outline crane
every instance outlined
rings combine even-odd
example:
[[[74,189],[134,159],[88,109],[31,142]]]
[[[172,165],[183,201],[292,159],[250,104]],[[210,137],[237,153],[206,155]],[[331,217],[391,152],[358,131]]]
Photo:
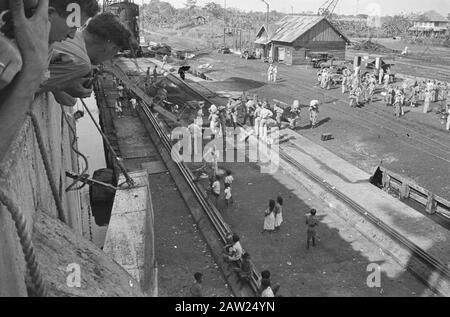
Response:
[[[318,15],[329,17],[334,13],[336,7],[339,2],[339,0],[328,0],[319,8],[318,13]]]

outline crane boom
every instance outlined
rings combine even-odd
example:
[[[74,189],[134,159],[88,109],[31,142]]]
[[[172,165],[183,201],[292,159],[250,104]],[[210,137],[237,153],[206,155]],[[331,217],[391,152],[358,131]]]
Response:
[[[319,8],[318,13],[318,15],[322,15],[323,16],[328,17],[334,13],[336,7],[339,2],[339,0],[328,0]]]

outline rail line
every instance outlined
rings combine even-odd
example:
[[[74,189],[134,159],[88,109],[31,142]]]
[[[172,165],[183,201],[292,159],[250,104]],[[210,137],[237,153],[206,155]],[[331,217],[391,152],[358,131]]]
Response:
[[[173,158],[173,162],[176,166],[179,173],[188,185],[215,230],[224,244],[227,243],[227,235],[233,232],[231,229],[215,206],[212,205],[205,196],[202,190],[200,190],[194,180],[195,178],[192,172],[182,160],[177,152]],[[165,151],[171,156],[172,154],[172,143],[167,133],[159,123],[152,111],[152,105],[148,104],[147,101],[141,99],[141,108],[146,120],[149,122],[156,133]],[[254,269],[250,282],[250,288],[255,295],[258,294],[260,276],[259,272]],[[172,126],[174,124],[162,118],[162,119],[168,126]],[[171,79],[176,81],[177,77],[173,76]]]
[[[411,254],[434,271],[441,273],[445,279],[450,279],[450,269],[444,264],[432,256],[382,221],[373,215],[366,209],[340,192],[330,184],[324,181],[302,165],[280,148],[280,157],[294,167],[309,177],[310,179],[324,187],[328,192],[336,197],[350,207],[360,215],[366,219],[371,223],[380,229],[392,238],[400,243],[409,250]],[[431,289],[436,291],[435,286],[414,271],[412,267],[408,268],[424,283]]]
[[[399,243],[407,249],[412,255],[412,257],[421,262],[433,272],[439,272],[441,278],[450,281],[450,269],[444,264],[429,254],[424,250],[412,242],[404,236],[376,217],[369,211],[362,206],[346,196],[331,185],[309,170],[288,154],[280,147],[280,157],[290,165],[324,188],[329,193],[336,197],[365,219],[366,219],[391,238]],[[411,266],[407,268],[420,280],[431,289],[439,293],[439,290],[428,280]],[[186,83],[173,76],[178,84],[182,85],[205,100],[211,103],[211,101]],[[394,256],[387,250],[386,252]]]
[[[338,102],[348,106],[348,102],[343,99],[335,97],[316,87],[311,87],[296,80],[295,86],[286,87],[294,93],[294,95],[298,93],[298,86],[315,94],[323,94],[328,100],[324,101],[330,106],[328,108],[335,112],[344,114],[351,118],[357,119],[379,130],[388,131],[401,142],[406,146],[419,151],[443,161],[450,163],[450,150],[450,146],[444,143],[447,139],[444,131],[439,134],[429,134],[424,129],[422,125],[417,124],[403,120],[401,125],[397,120],[386,114],[367,107],[361,108],[356,111],[349,111],[344,108],[333,104],[333,102]],[[409,142],[407,141],[416,141],[422,144],[423,148]],[[434,138],[439,138],[441,142],[435,140]],[[244,78],[249,77],[245,73]],[[388,126],[395,126],[395,129]],[[363,115],[359,112],[366,113]],[[378,120],[374,120],[375,116]],[[371,118],[369,121],[367,117]],[[199,94],[198,90],[196,93]],[[399,132],[404,131],[404,133]]]
[[[423,128],[409,121],[408,126],[414,126],[414,129],[401,124],[387,114],[382,114],[377,111],[372,111],[369,107],[360,108],[355,111],[349,111],[342,107],[333,104],[333,102],[339,102],[344,105],[348,106],[348,104],[345,100],[331,96],[325,92],[316,88],[312,88],[304,84],[296,82],[296,86],[298,86],[316,94],[321,93],[329,99],[323,102],[328,105],[327,109],[330,109],[335,112],[342,113],[348,116],[362,121],[370,126],[374,126],[380,128],[385,131],[389,131],[404,144],[409,147],[413,148],[450,164],[450,160],[438,154],[444,153],[450,156],[450,146],[436,140],[432,137],[438,137],[444,140],[444,136],[432,135],[427,135]],[[405,138],[408,140],[413,140],[422,144],[424,148],[411,144],[404,140]],[[395,126],[397,129],[393,129],[386,125],[387,120],[391,126]],[[363,112],[367,114],[366,116],[360,115],[359,112]],[[403,130],[408,132],[404,134],[398,132]],[[430,149],[434,152],[436,153],[431,153]],[[378,120],[374,120],[375,116]],[[421,134],[417,134],[419,130]],[[367,119],[369,116],[371,120]]]

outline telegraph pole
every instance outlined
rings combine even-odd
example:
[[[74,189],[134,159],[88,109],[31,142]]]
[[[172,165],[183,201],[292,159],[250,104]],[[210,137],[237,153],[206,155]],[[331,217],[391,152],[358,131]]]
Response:
[[[266,30],[267,46],[269,42],[269,22],[270,10],[270,6],[268,2],[264,0],[261,0],[262,2],[266,4],[267,8],[266,25]],[[269,49],[267,49],[267,57],[269,57]]]
[[[224,47],[226,47],[226,35],[227,19],[227,13],[226,4],[226,0],[224,0]]]

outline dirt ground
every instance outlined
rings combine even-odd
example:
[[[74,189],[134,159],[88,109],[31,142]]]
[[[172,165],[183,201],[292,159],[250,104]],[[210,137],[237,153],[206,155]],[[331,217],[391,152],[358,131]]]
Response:
[[[236,179],[233,188],[235,203],[227,209],[222,203],[224,218],[241,237],[244,246],[260,270],[269,269],[273,275],[272,281],[281,285],[280,295],[288,297],[323,297],[327,296],[352,297],[377,297],[381,296],[394,297],[432,296],[431,292],[414,278],[411,274],[402,269],[371,242],[365,238],[337,215],[324,201],[308,193],[299,182],[282,170],[273,175],[261,174],[258,166],[250,163],[233,163],[221,166],[232,171]],[[262,234],[264,211],[267,207],[269,199],[274,199],[280,194],[285,200],[283,211],[284,222],[279,232],[271,234]],[[306,232],[305,217],[311,208],[317,208],[320,221],[318,232],[319,241],[315,249],[306,250]],[[380,264],[382,275],[380,288],[371,288],[367,286],[367,268],[370,263]]]
[[[309,116],[307,108],[302,111],[300,127],[296,131],[315,142],[320,142],[321,133],[332,133],[334,140],[322,143],[323,146],[369,173],[381,165],[413,180],[423,187],[442,197],[450,199],[450,176],[442,172],[449,169],[450,161],[450,144],[449,133],[442,124],[440,116],[433,112],[441,105],[437,103],[432,105],[433,111],[427,114],[422,114],[422,107],[414,108],[406,108],[406,115],[401,118],[395,118],[393,108],[385,106],[378,94],[375,103],[356,109],[351,109],[348,104],[348,94],[342,95],[340,88],[329,90],[323,90],[316,86],[316,70],[308,67],[279,65],[279,81],[275,84],[266,82],[266,74],[267,64],[254,60],[246,61],[235,56],[212,53],[190,64],[194,67],[208,63],[212,65],[212,69],[206,75],[218,81],[203,82],[202,85],[213,91],[219,91],[238,94],[244,91],[251,95],[255,93],[270,100],[276,99],[291,105],[294,99],[299,99],[302,104],[307,105],[314,99],[321,101],[319,127],[313,130],[309,129]]]

